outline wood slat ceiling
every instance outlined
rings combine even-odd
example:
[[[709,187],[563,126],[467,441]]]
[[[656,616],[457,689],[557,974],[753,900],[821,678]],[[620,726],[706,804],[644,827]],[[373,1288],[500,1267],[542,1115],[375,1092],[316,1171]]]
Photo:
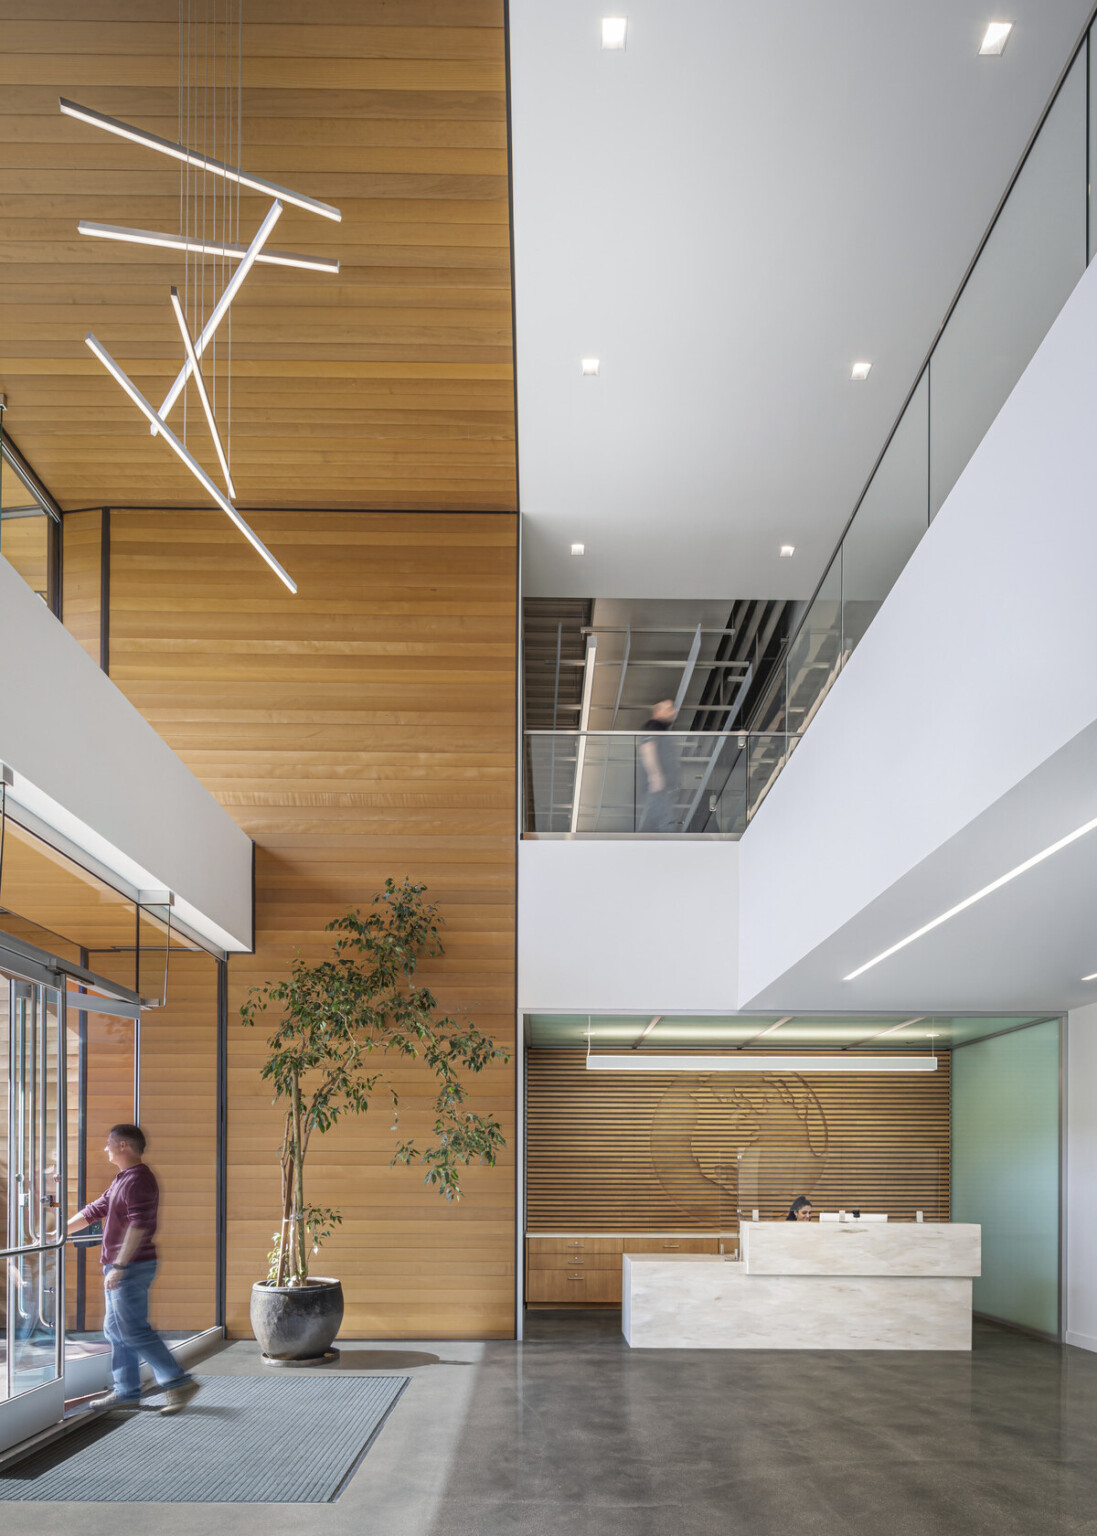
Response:
[[[243,162],[249,170],[343,208],[338,226],[287,205],[271,245],[340,258],[338,276],[261,266],[251,273],[232,312],[232,461],[241,506],[511,511],[516,505],[503,0],[264,0],[247,0],[243,36]],[[166,158],[59,115],[59,94],[174,140],[178,135],[178,0],[0,0],[0,387],[8,396],[7,430],[61,505],[204,505],[200,489],[87,350],[82,339],[90,328],[148,395],[161,400],[182,359],[167,289],[184,278],[180,254],[79,237],[78,218],[173,231],[180,227],[180,167]],[[250,238],[268,205],[262,197],[240,196],[241,239]],[[188,437],[202,463],[216,464],[194,401]]]

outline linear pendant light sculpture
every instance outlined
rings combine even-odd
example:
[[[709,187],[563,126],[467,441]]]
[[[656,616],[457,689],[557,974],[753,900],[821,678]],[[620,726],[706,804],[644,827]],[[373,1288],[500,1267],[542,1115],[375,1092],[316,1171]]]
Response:
[[[341,211],[336,207],[294,192],[277,184],[188,149],[184,146],[60,97],[59,106],[62,113],[108,132],[159,152],[199,170],[210,173],[336,222],[342,219]]]
[[[227,314],[234,298],[251,270],[258,255],[282,213],[282,203],[275,201],[264,218],[244,257],[230,278],[208,321],[195,341],[194,348],[197,358],[201,358],[221,322]],[[161,405],[160,415],[166,418],[186,383],[191,371],[191,363],[188,357]]]
[[[205,386],[193,340],[190,333],[179,297],[178,289],[173,285],[170,290],[171,302],[182,337],[187,357],[225,480],[227,493],[230,498],[235,499],[236,493],[211,404]]]
[[[230,466],[231,439],[228,453],[217,425],[215,412],[201,371],[201,361],[253,267],[258,263],[338,273],[338,260],[265,250],[266,243],[286,204],[339,223],[342,217],[340,209],[244,171],[241,167],[198,152],[64,98],[58,98],[62,114],[171,158],[180,164],[274,199],[249,245],[242,246],[237,238],[230,242],[192,238],[189,232],[172,235],[143,229],[79,221],[80,234],[137,245],[154,246],[182,251],[187,259],[204,257],[237,264],[197,335],[192,335],[177,285],[171,285],[170,300],[181,338],[185,359],[158,412],[90,331],[85,338],[87,346],[147,419],[152,435],[161,437],[292,594],[298,591],[295,582],[233,506],[236,494]],[[168,415],[192,377],[226,485],[227,495],[221,491],[187,447],[167,424]]]
[[[85,338],[86,345],[116,380],[216,503],[223,510],[292,593],[297,593],[297,585],[189,452],[93,334],[89,331]]]
[[[172,234],[133,227],[110,225],[80,219],[77,228],[80,235],[151,247],[155,247],[238,261],[247,254],[247,247],[233,243],[221,244],[199,240],[184,234]],[[263,250],[255,257],[256,263],[338,274],[340,267],[339,259],[306,255],[294,252]]]

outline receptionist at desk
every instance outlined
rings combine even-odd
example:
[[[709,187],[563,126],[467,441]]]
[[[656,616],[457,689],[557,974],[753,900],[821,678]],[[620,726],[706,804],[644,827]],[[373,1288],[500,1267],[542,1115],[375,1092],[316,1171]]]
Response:
[[[806,1196],[800,1195],[793,1202],[786,1217],[786,1221],[810,1221],[812,1214],[812,1205]]]

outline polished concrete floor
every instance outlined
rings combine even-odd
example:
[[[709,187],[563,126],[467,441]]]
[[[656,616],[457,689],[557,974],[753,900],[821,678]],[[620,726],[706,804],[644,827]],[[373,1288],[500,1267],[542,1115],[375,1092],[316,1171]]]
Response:
[[[331,1505],[40,1505],[20,1508],[21,1527],[54,1536],[113,1536],[120,1530],[152,1528],[160,1536],[485,1536],[920,1536],[1053,1536],[1097,1532],[1097,1356],[978,1324],[973,1354],[631,1352],[621,1339],[617,1312],[530,1313],[526,1343],[347,1344],[336,1370],[407,1372],[412,1383],[338,1502]],[[206,1361],[200,1371],[251,1374],[261,1369],[254,1344],[235,1343]],[[173,1420],[163,1420],[165,1455],[169,1455]],[[287,1434],[309,1434],[305,1425],[287,1425]]]

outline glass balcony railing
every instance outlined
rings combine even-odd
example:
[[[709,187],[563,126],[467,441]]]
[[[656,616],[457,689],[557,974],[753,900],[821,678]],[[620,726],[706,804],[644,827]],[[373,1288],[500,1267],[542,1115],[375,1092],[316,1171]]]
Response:
[[[601,731],[532,731],[526,733],[526,834],[592,836],[681,835],[740,836],[783,764],[787,748],[785,734],[672,731],[657,734]]]
[[[749,723],[752,730],[788,734],[788,752],[795,747],[909,559],[1097,250],[1097,227],[1087,169],[1097,146],[1097,43],[1092,26],[1073,56],[950,309],[833,556],[786,649],[785,660]]]

